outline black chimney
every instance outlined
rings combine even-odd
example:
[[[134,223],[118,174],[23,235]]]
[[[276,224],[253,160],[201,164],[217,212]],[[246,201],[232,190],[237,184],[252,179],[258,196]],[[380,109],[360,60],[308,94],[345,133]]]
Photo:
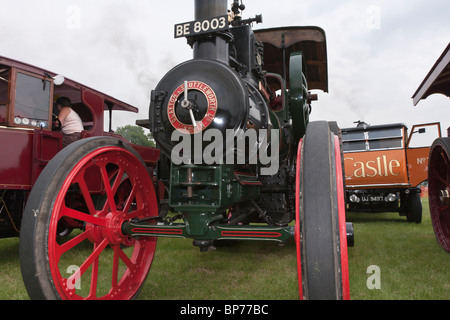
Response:
[[[229,39],[225,34],[206,34],[198,37],[195,41],[193,46],[194,54],[194,59],[203,59],[218,60],[227,64],[229,63],[229,47],[228,43]],[[195,0],[195,20],[200,21],[219,16],[227,15],[227,0]]]

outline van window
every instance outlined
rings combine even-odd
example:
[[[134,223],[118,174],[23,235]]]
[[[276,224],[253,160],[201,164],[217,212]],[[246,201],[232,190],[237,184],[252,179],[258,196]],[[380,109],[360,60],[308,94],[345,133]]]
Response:
[[[22,125],[45,128],[49,128],[49,122],[48,124],[50,103],[51,83],[49,80],[38,78],[18,72],[17,74],[16,87],[15,108],[14,123],[18,125]]]
[[[373,130],[368,131],[368,136],[369,150],[377,150],[397,148],[403,148],[403,143],[402,128],[386,128]]]
[[[388,149],[403,148],[404,141],[403,134],[403,128],[384,128],[371,130],[369,126],[365,131],[342,131],[343,147],[343,152],[368,151],[381,150]]]

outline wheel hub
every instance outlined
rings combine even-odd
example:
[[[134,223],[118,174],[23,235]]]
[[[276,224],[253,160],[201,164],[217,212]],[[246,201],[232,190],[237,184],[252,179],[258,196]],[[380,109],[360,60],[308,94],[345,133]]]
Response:
[[[86,230],[90,232],[89,240],[93,243],[100,243],[106,239],[110,245],[118,245],[123,243],[127,241],[127,237],[122,232],[122,226],[126,219],[126,214],[120,211],[114,213],[110,212],[105,215],[103,219],[106,220],[106,226],[100,226],[89,223],[86,224]],[[99,213],[98,216],[102,216]]]

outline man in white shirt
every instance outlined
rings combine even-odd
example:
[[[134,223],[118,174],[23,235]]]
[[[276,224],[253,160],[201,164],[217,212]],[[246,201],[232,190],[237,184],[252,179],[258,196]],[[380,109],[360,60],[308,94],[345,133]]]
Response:
[[[83,126],[82,121],[78,114],[71,108],[72,106],[70,99],[66,97],[61,97],[56,100],[56,106],[59,113],[58,118],[61,123],[61,131],[63,134],[63,147],[64,147],[77,140],[81,139],[81,133],[84,129]]]

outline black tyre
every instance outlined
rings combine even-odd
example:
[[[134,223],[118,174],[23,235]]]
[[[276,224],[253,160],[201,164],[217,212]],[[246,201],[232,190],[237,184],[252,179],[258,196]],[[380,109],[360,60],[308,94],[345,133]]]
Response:
[[[304,299],[349,299],[349,285],[344,193],[343,184],[343,178],[339,143],[339,139],[330,132],[327,122],[311,122],[308,127],[300,149],[299,177],[297,193],[299,197],[299,234],[300,248],[297,248],[297,254],[300,258],[302,294]]]

